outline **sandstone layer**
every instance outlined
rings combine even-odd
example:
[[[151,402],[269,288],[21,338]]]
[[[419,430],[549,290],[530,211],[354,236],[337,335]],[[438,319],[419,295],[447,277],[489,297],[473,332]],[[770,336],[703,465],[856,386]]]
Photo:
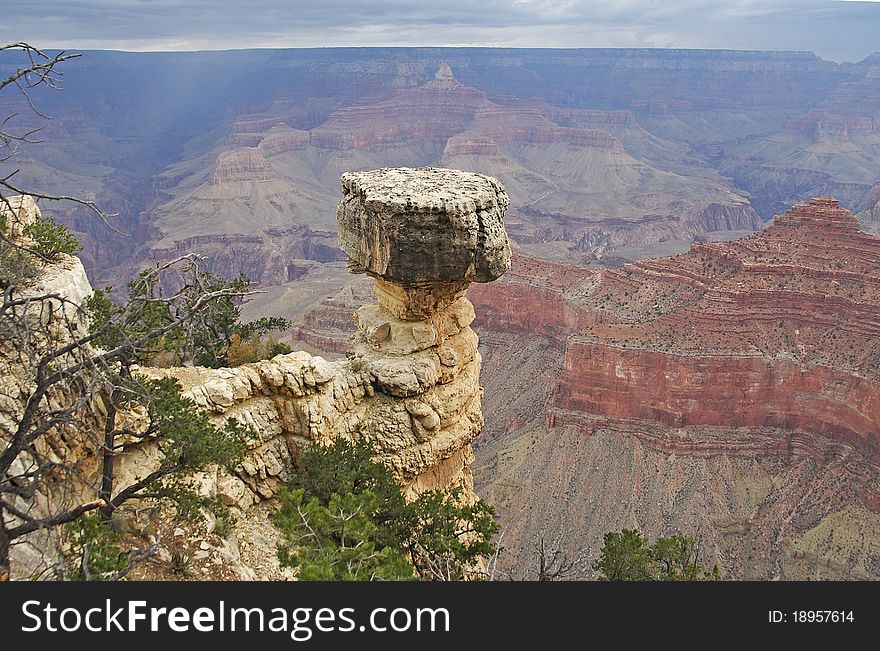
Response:
[[[484,343],[486,391],[494,398],[506,393],[510,375],[540,356],[544,382],[514,390],[518,403],[532,409],[491,403],[502,422],[489,421],[476,446],[477,489],[495,503],[508,528],[506,570],[524,576],[535,570],[534,548],[541,536],[556,543],[572,559],[582,553],[594,561],[605,530],[636,526],[655,536],[681,530],[702,540],[704,556],[717,560],[726,576],[734,578],[863,578],[880,576],[878,440],[875,427],[880,411],[877,291],[880,286],[880,239],[860,231],[858,222],[832,199],[822,198],[793,207],[766,230],[738,241],[693,245],[688,253],[602,271],[548,263],[515,254],[513,270],[491,288],[472,289]],[[578,575],[591,576],[587,562]]]

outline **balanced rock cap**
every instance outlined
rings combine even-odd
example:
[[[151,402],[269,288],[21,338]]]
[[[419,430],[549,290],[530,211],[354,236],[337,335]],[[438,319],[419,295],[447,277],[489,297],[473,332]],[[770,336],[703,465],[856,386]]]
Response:
[[[375,171],[346,173],[341,178],[343,197],[337,211],[340,247],[355,264],[367,272],[408,287],[458,282],[489,282],[499,277],[511,267],[511,256],[508,238],[503,225],[503,214],[510,201],[500,181],[486,175],[441,168],[384,168]]]

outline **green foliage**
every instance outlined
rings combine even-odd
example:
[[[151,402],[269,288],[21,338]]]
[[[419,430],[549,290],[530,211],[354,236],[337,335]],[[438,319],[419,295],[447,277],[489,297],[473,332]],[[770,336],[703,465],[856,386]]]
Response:
[[[170,566],[173,573],[181,576],[188,577],[192,576],[194,572],[192,560],[189,555],[178,549],[172,550],[171,557]]]
[[[163,378],[144,382],[148,392],[146,401],[152,426],[158,434],[158,444],[165,456],[165,461],[190,471],[199,471],[212,464],[221,465],[231,471],[242,459],[246,450],[247,429],[232,419],[228,419],[222,428],[216,428],[203,411],[198,410],[194,402],[181,394],[182,389],[175,378]]]
[[[716,564],[710,571],[700,563],[698,546],[691,537],[678,534],[668,537],[659,537],[652,546],[638,530],[624,529],[619,532],[609,532],[605,534],[599,560],[593,565],[602,580],[617,581],[720,581],[720,572]]]
[[[190,334],[192,346],[191,358],[194,364],[214,368],[225,366],[225,354],[228,348],[231,336],[239,331],[240,312],[236,299],[230,297],[217,301],[201,314],[195,322]],[[236,292],[245,292],[251,283],[243,274],[230,281],[208,272],[201,272],[203,276],[203,284],[206,291],[230,290]]]
[[[304,453],[274,522],[285,535],[286,543],[278,552],[282,564],[300,566],[300,577],[348,579],[352,577],[387,578],[397,572],[399,558],[407,559],[408,579],[416,571],[419,578],[430,580],[457,580],[473,577],[475,564],[480,557],[493,552],[492,538],[498,531],[494,508],[481,500],[472,505],[462,502],[461,492],[429,491],[408,505],[389,468],[372,460],[375,454],[372,444],[365,440],[351,442],[340,439],[332,446],[312,446]],[[355,573],[330,569],[351,566],[354,558],[365,564]],[[343,544],[340,518],[351,516],[346,530],[347,542]],[[379,571],[374,563],[379,563],[384,569]]]
[[[369,489],[357,494],[349,492],[344,495],[333,493],[325,505],[315,497],[304,503],[305,489],[299,488],[281,493],[282,506],[275,519],[276,525],[285,533],[285,543],[279,546],[278,557],[282,565],[298,567],[300,580],[335,580],[358,581],[381,580],[404,580],[414,578],[413,570],[401,551],[388,546],[379,548],[376,543],[378,526],[375,520],[376,513],[382,508],[382,500]]]
[[[117,305],[110,297],[111,287],[96,290],[83,304],[89,314],[90,332],[104,331],[94,340],[95,344],[106,349],[113,349],[127,342],[145,336],[169,323],[172,317],[168,305],[158,301],[133,300],[126,306]],[[131,362],[144,362],[163,348],[162,342],[167,338],[158,334],[146,342],[139,351],[134,352],[134,357]],[[142,272],[141,277],[147,272]]]
[[[0,239],[0,287],[16,284],[27,284],[37,276],[44,262],[56,260],[60,254],[74,255],[81,250],[81,246],[72,233],[65,227],[47,219],[41,218],[24,228],[24,233],[34,239],[34,243],[28,247],[18,247]],[[0,213],[0,233],[8,237],[8,215]],[[1,211],[6,206],[0,206]]]
[[[407,505],[400,489],[389,469],[384,464],[373,462],[374,448],[370,442],[362,439],[354,442],[340,439],[330,446],[313,445],[307,449],[298,465],[298,471],[291,479],[289,485],[291,490],[304,489],[304,500],[316,499],[322,504],[328,505],[333,494],[346,495],[350,493],[356,495],[369,491],[378,497],[381,503],[380,508],[372,515],[377,525],[375,535],[376,543],[380,548],[386,546],[401,548],[414,527],[413,514]]]
[[[678,534],[668,537],[661,537],[656,540],[652,549],[652,555],[658,574],[659,580],[672,581],[715,581],[720,580],[720,571],[716,564],[710,571],[699,563],[699,551],[695,542],[691,537]]]
[[[413,564],[421,576],[428,579],[463,580],[479,558],[490,555],[494,550],[492,539],[499,530],[499,525],[494,519],[495,511],[493,507],[481,500],[469,505],[463,501],[460,489],[447,492],[437,490],[424,492],[407,509],[414,515],[415,525],[411,531],[407,544]]]
[[[102,523],[97,515],[87,513],[67,525],[68,537],[68,546],[65,556],[69,579],[78,581],[106,579],[120,571],[126,566],[128,559],[120,544],[121,534],[113,530],[108,524]]]
[[[134,396],[138,403],[147,407],[149,422],[145,435],[153,436],[164,457],[153,479],[144,485],[141,491],[154,497],[172,502],[176,508],[178,517],[184,520],[195,521],[201,519],[201,509],[215,506],[211,501],[199,496],[186,476],[217,464],[231,472],[241,462],[247,450],[248,429],[231,418],[221,427],[214,426],[203,411],[198,410],[194,402],[181,394],[182,389],[174,378],[163,378],[158,380],[134,380],[134,386],[140,385],[140,392]]]
[[[229,365],[227,357],[232,340],[248,339],[290,327],[289,321],[279,317],[265,317],[246,324],[239,323],[241,295],[247,291],[251,283],[244,275],[228,280],[201,269],[189,268],[193,278],[171,297],[165,296],[159,273],[155,270],[144,270],[128,284],[129,298],[125,307],[114,304],[109,295],[110,288],[96,291],[86,304],[92,321],[93,332],[109,321],[116,325],[97,342],[106,348],[112,348],[127,340],[147,335],[171,324],[182,315],[188,315],[184,322],[151,339],[139,352],[139,362],[161,366],[180,365],[190,362],[196,365],[217,368]],[[288,346],[272,341],[261,353],[260,359],[291,351]],[[197,303],[210,293],[223,293],[199,309]]]
[[[204,508],[217,509],[214,502],[199,495],[191,477],[192,473],[217,465],[231,471],[241,462],[247,449],[248,430],[230,418],[221,426],[215,426],[192,400],[183,396],[178,382],[172,378],[150,380],[132,372],[132,364],[155,363],[159,356],[170,355],[171,364],[215,354],[210,348],[214,345],[206,333],[223,332],[238,326],[231,322],[240,314],[233,300],[247,285],[247,279],[240,278],[228,283],[188,262],[181,270],[185,284],[170,296],[165,296],[160,276],[156,270],[143,270],[129,285],[129,301],[120,307],[110,299],[109,288],[95,291],[86,303],[95,344],[106,350],[122,350],[117,370],[105,369],[113,388],[110,398],[113,407],[108,430],[117,428],[116,413],[138,405],[146,409],[145,428],[129,434],[153,439],[163,454],[159,467],[130,487],[104,487],[102,496],[108,504],[101,512],[105,518],[124,501],[136,497],[149,497],[174,504],[179,519],[194,521],[202,519]],[[220,533],[231,530],[232,520],[228,513],[217,520]],[[270,319],[257,324],[254,328],[278,323]],[[213,292],[217,292],[209,302],[203,299]]]
[[[594,568],[599,571],[601,578],[613,581],[629,581],[650,580],[651,551],[645,538],[638,531],[630,529],[624,529],[620,532],[609,532],[605,534],[601,555]]]
[[[73,234],[68,228],[49,219],[41,217],[25,227],[24,234],[32,238],[34,242],[32,246],[33,250],[50,260],[56,260],[60,254],[77,255],[82,249],[81,245]]]
[[[267,356],[270,359],[278,355],[288,354],[294,351],[289,345],[282,342],[274,342],[269,349]]]

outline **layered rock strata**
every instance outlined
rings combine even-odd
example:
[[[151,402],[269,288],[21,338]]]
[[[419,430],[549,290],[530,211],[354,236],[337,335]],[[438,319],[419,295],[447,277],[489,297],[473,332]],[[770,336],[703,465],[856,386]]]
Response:
[[[606,531],[635,526],[655,537],[679,530],[703,541],[703,556],[716,560],[727,578],[876,578],[880,573],[878,546],[880,454],[876,425],[880,411],[880,314],[877,310],[880,238],[861,231],[855,218],[834,199],[823,197],[792,207],[765,230],[737,241],[694,244],[687,253],[604,270],[581,268],[514,255],[513,270],[488,291],[472,290],[484,346],[487,407],[493,415],[476,445],[475,473],[479,494],[494,503],[506,528],[506,555],[498,571],[528,576],[536,564],[532,551],[542,538],[553,541],[572,559],[584,553],[594,561]],[[522,408],[510,409],[500,403],[514,373],[535,355],[549,368],[531,387],[517,387],[514,394]]]

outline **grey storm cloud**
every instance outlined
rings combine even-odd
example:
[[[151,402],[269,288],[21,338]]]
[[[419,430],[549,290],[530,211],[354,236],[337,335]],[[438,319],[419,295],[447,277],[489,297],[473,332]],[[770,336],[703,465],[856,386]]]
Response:
[[[226,0],[65,0],[52,2],[4,0],[0,20],[0,41],[24,40],[45,47],[61,47],[142,50],[219,49],[254,47],[394,46],[429,45],[539,47],[675,47],[810,50],[833,60],[860,60],[879,48],[880,2],[827,0],[478,0],[421,1],[417,0],[253,0],[246,2]]]

